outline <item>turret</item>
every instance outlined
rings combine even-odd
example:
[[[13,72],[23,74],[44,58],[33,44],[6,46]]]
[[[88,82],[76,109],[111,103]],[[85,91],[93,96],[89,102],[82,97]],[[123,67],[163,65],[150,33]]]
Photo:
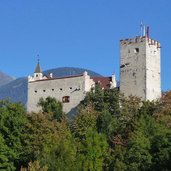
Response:
[[[38,62],[34,72],[34,80],[39,80],[43,78],[42,70],[41,69],[40,64],[38,59]]]
[[[35,75],[31,76],[29,74],[28,78],[28,82],[37,81],[37,80],[46,79],[47,78],[45,75],[44,77],[40,66],[39,59],[35,69],[34,74]]]

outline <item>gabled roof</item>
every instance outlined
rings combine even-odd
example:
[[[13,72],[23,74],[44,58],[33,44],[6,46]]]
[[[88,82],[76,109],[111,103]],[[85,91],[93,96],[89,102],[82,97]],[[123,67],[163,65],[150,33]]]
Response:
[[[39,60],[35,69],[34,73],[42,73],[39,62]]]

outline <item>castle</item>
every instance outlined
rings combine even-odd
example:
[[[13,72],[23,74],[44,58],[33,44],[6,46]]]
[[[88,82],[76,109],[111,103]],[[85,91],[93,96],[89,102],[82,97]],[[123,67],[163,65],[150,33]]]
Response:
[[[41,70],[39,62],[38,61],[34,74],[34,76],[29,76],[28,79],[28,97],[27,108],[28,112],[37,112],[41,109],[36,105],[41,97],[45,98],[49,96],[54,97],[63,103],[63,108],[64,112],[69,113],[74,113],[74,112],[79,104],[85,97],[86,93],[90,91],[97,84],[98,84],[103,88],[107,89],[116,87],[116,85],[115,74],[110,77],[90,77],[86,71],[81,75],[69,76],[67,77],[53,78],[52,72],[49,76],[44,76]]]
[[[150,38],[148,34],[142,36],[138,36],[134,38],[122,40],[120,42],[120,91],[126,96],[132,95],[140,97],[143,100],[155,100],[161,97],[161,92],[160,67],[160,43]],[[37,112],[41,109],[37,105],[41,97],[45,98],[49,96],[54,97],[63,103],[63,108],[64,112],[69,113],[73,113],[76,109],[79,104],[85,97],[86,93],[90,91],[94,87],[98,84],[105,89],[115,88],[117,85],[115,75],[113,75],[110,77],[91,77],[86,71],[81,75],[70,76],[68,77],[54,78],[52,73],[48,76],[44,76],[41,70],[39,62],[38,62],[33,76],[28,76],[28,95],[27,108],[28,112]]]

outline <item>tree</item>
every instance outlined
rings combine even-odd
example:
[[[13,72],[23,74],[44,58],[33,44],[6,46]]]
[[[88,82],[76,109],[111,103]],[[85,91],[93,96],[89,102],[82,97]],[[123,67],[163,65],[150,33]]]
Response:
[[[50,114],[37,113],[33,113],[29,115],[28,116],[28,122],[26,125],[23,136],[23,141],[25,146],[23,160],[24,160],[26,164],[32,160],[36,161],[41,153],[43,149],[44,144],[48,144],[49,142],[49,146],[50,146],[56,142],[58,142],[58,123],[54,120],[50,120],[51,116]]]
[[[156,108],[154,112],[154,116],[158,122],[162,123],[169,128],[171,128],[171,91],[170,91],[163,93],[163,94],[161,98],[157,103]]]
[[[114,128],[115,130],[116,118],[119,114],[120,116],[120,98],[124,98],[123,97],[116,88],[112,89],[103,90],[100,86],[96,86],[95,89],[88,93],[85,98],[81,103],[81,107],[83,108],[87,108],[87,106],[93,106],[94,110],[99,113],[98,114],[98,115],[95,119],[94,124],[96,121],[96,126],[98,131],[106,134],[109,141],[111,135],[112,135]],[[89,123],[91,123],[90,121]]]
[[[51,120],[51,114],[45,113],[32,113],[32,114],[28,116],[29,123],[26,126],[25,132],[24,135],[23,140],[25,144],[25,148],[24,150],[25,156],[23,156],[25,163],[27,163],[32,160],[36,161],[36,160],[40,161],[40,164],[43,165],[47,166],[50,171],[58,170],[62,170],[64,171],[68,169],[68,170],[73,168],[74,171],[76,160],[76,149],[74,139],[73,139],[69,129],[68,126],[67,122],[65,120],[61,120],[61,122],[57,122],[57,120]]]
[[[104,95],[104,91],[102,89],[98,84],[96,87],[86,94],[86,96],[83,101],[81,101],[80,105],[83,107],[85,107],[89,105],[95,106],[94,107],[96,111],[101,111],[104,107],[103,99]]]
[[[40,98],[38,105],[39,106],[43,107],[42,108],[42,111],[45,113],[52,113],[53,115],[52,119],[57,119],[57,121],[61,121],[64,117],[63,109],[62,104],[62,103],[56,100],[56,99],[52,97],[48,97],[44,100],[43,98]]]
[[[89,105],[85,108],[80,108],[80,109],[73,120],[70,125],[72,131],[75,137],[81,139],[79,140],[83,140],[84,139],[88,129],[91,128],[95,130],[96,130],[96,121],[99,114],[97,111],[95,111],[93,106]]]
[[[85,135],[85,139],[82,142],[79,149],[78,154],[78,158],[80,162],[80,170],[89,171],[98,171],[103,170],[104,162],[105,158],[107,154],[107,147],[108,147],[105,135],[97,133],[97,131],[92,129],[93,128],[89,128],[86,133]]]
[[[104,134],[100,133],[97,132],[97,128],[96,127],[97,123],[97,119],[99,115],[99,112],[94,110],[94,108],[91,104],[87,104],[89,105],[84,108],[84,107],[80,109],[74,119],[71,123],[71,129],[76,141],[77,149],[78,168],[76,169],[80,170],[91,171],[99,170],[103,170],[103,167],[105,167],[105,161],[107,154],[107,149],[108,145],[107,142],[106,137]]]
[[[107,136],[108,140],[110,140],[112,135],[113,135],[113,133],[116,128],[116,126],[117,122],[116,117],[113,116],[109,111],[110,110],[105,109],[107,110],[103,110],[99,115],[97,119],[97,130],[102,133],[103,133]]]
[[[125,157],[125,162],[127,166],[127,169],[125,170],[132,171],[144,171],[149,169],[151,164],[151,161],[152,157],[150,153],[150,140],[144,133],[139,130],[136,130],[128,142]]]
[[[102,110],[108,109],[111,114],[113,115],[117,115],[119,114],[119,110],[120,106],[119,101],[121,95],[117,89],[116,88],[112,89],[103,90],[100,86],[97,85],[96,87],[89,92],[87,94],[85,98],[81,103],[81,106],[85,107],[89,105],[93,105],[95,110],[99,112],[104,111]]]
[[[35,161],[33,162],[29,162],[28,167],[29,168],[23,168],[23,167],[19,170],[22,171],[46,171],[49,169],[45,166],[46,167],[41,167],[39,161]]]
[[[1,157],[4,156],[3,159],[5,159],[9,166],[8,167],[12,169],[10,170],[14,170],[19,167],[21,161],[21,157],[23,154],[23,149],[24,147],[22,141],[23,132],[25,128],[25,124],[27,123],[26,113],[24,107],[19,103],[12,103],[8,101],[4,100],[0,101],[0,133],[2,146],[0,147],[1,149],[1,154],[0,152]],[[6,149],[6,152],[4,152],[4,149]],[[6,156],[6,160],[5,158]]]
[[[8,147],[5,143],[5,141],[0,133],[0,170],[3,171],[8,171],[15,170],[14,163],[14,161],[13,161],[16,156],[15,155],[14,151]]]
[[[156,122],[154,129],[154,133],[152,137],[151,138],[151,147],[150,152],[152,156],[152,162],[151,169],[152,171],[159,170],[163,171],[167,170],[171,170],[171,162],[170,164],[171,158],[171,130],[169,129],[165,126],[161,124],[157,123]]]
[[[49,171],[59,170],[59,171],[78,170],[78,162],[76,145],[74,140],[71,134],[68,132],[66,136],[67,137],[60,138],[57,140],[59,141],[54,144],[51,144],[51,147],[49,147],[49,144],[45,144],[40,156],[39,155],[39,160],[43,163],[47,165],[49,169]]]

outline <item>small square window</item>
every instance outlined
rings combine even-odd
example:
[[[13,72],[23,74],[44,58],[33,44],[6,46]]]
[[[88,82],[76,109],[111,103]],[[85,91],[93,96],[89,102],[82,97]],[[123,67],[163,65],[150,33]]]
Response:
[[[54,91],[54,89],[51,90]]]
[[[37,93],[37,90],[35,90],[35,93]]]
[[[63,96],[62,98],[62,102],[65,103],[69,103],[70,101],[70,96]]]
[[[72,90],[72,87],[69,88]]]
[[[46,90],[43,90],[43,92],[46,92]]]
[[[139,53],[139,48],[135,48],[134,51],[134,53]]]

